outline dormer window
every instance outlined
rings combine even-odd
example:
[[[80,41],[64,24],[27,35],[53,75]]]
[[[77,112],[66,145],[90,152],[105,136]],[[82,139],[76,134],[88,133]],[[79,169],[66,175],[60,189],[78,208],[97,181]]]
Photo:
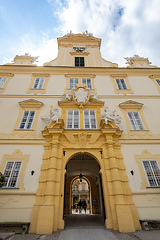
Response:
[[[75,66],[78,67],[84,67],[84,57],[75,57]]]

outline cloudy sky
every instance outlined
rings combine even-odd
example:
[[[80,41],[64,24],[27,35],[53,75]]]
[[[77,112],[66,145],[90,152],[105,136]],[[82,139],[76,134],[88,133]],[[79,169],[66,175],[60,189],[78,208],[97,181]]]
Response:
[[[132,57],[135,53],[142,57],[148,57],[152,64],[160,67],[160,0],[0,0],[0,65],[11,62],[15,55],[21,55],[28,53],[33,56],[39,56],[39,60],[38,65],[43,65],[44,62],[50,61],[57,57],[58,48],[57,47],[57,37],[61,37],[70,30],[74,33],[81,33],[87,30],[97,37],[102,39],[101,48],[102,57],[109,61],[118,63],[120,68],[126,66],[124,57]]]

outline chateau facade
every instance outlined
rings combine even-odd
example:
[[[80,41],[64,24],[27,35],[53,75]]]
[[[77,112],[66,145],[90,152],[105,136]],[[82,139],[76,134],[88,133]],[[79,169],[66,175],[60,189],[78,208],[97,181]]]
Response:
[[[86,198],[90,207],[90,212],[100,214],[104,217],[105,226],[121,232],[133,232],[141,229],[140,221],[160,220],[160,121],[160,113],[159,109],[160,101],[160,68],[151,64],[148,59],[136,56],[127,59],[127,68],[120,68],[116,63],[112,63],[103,59],[100,52],[101,39],[97,38],[86,32],[82,34],[74,34],[70,33],[58,39],[58,58],[41,66],[34,64],[35,59],[28,54],[15,57],[13,63],[0,66],[0,162],[0,171],[5,177],[5,184],[0,189],[0,223],[23,222],[30,223],[29,233],[50,234],[58,229],[63,229],[65,225],[64,213],[72,213],[73,199],[72,190],[76,182],[82,179],[87,183],[88,194]]]

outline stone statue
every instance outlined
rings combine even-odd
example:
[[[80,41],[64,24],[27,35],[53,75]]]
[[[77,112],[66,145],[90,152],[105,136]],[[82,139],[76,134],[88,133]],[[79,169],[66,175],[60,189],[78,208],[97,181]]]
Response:
[[[58,124],[59,115],[59,112],[57,108],[52,109],[52,105],[51,107],[50,113],[49,117],[41,117],[42,122],[47,125],[48,125],[53,121],[54,122],[55,120]]]
[[[91,93],[90,96],[94,99],[98,101],[101,101],[98,97],[96,93]]]
[[[67,92],[62,96],[66,99],[69,99],[69,101],[72,97],[72,93]]]
[[[116,122],[114,123],[118,126],[121,122],[121,118],[118,114],[117,116],[115,109],[113,112],[109,112],[108,109],[108,107],[106,107],[104,111],[105,111],[105,114],[101,116],[103,117],[100,119],[104,119],[106,124],[108,124],[108,121]]]

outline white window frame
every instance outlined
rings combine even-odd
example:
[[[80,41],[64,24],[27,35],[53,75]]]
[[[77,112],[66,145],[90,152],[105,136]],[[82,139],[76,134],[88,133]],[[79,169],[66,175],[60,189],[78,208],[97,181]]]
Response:
[[[124,79],[114,79],[116,80],[116,84],[117,84],[119,90],[128,90],[127,86]]]
[[[160,79],[155,79],[157,84],[158,84],[159,88],[160,86]]]
[[[7,77],[0,77],[0,89],[2,89],[7,80]]]
[[[83,113],[84,127],[84,129],[97,129],[96,115],[95,110],[84,110]],[[92,119],[92,117],[91,112],[94,112],[94,119]],[[89,112],[88,113],[88,118],[86,118],[87,115],[85,115],[85,112]],[[94,125],[92,122],[92,120],[96,123]],[[86,127],[86,124],[90,125],[88,126],[90,127]],[[96,127],[93,127],[94,126]]]
[[[28,130],[30,130],[32,127],[33,122],[35,115],[35,111],[24,111],[21,121],[19,127],[19,129]],[[24,125],[22,128],[22,123]],[[27,117],[26,115],[27,113]],[[33,113],[33,117],[32,115]]]
[[[140,112],[127,112],[128,117],[132,128],[132,130],[137,130],[141,131],[145,130],[145,128],[142,121],[140,116],[139,113]]]
[[[5,177],[5,184],[4,188],[16,188],[19,177],[19,176],[21,169],[22,165],[22,161],[7,161],[6,164],[3,174]],[[6,182],[6,179],[7,177],[5,173],[9,164],[14,164],[11,167],[11,169],[9,169],[8,170],[10,170],[10,173]],[[20,165],[18,169],[16,169],[16,165],[17,163],[19,164],[20,162]],[[14,186],[12,186],[12,181],[16,181],[15,182]]]
[[[143,160],[142,163],[146,176],[148,183],[150,187],[160,187],[160,169],[158,164],[156,160]],[[155,175],[154,167],[155,169],[156,167],[156,172],[159,172],[158,175]],[[147,167],[149,170],[149,171],[148,173],[147,171]],[[146,164],[147,163],[148,166],[146,166]],[[152,164],[155,163],[155,165]],[[145,165],[146,167],[145,169]],[[149,176],[148,174],[149,173]],[[152,183],[154,184],[151,184]]]
[[[45,78],[40,78],[36,77],[33,85],[33,89],[43,89],[43,85],[44,85]]]
[[[67,124],[66,128],[69,129],[79,129],[80,127],[80,112],[77,110],[68,110],[67,113]],[[75,127],[75,125],[76,123],[78,127]],[[70,127],[68,126],[73,125]],[[75,114],[78,113],[77,115]],[[77,118],[75,117],[78,116]]]
[[[90,78],[82,78],[82,85],[86,84],[84,85],[86,85],[88,89],[92,89],[92,83]]]
[[[75,89],[75,87],[78,83],[79,85],[79,78],[70,78],[69,81],[69,89]]]

